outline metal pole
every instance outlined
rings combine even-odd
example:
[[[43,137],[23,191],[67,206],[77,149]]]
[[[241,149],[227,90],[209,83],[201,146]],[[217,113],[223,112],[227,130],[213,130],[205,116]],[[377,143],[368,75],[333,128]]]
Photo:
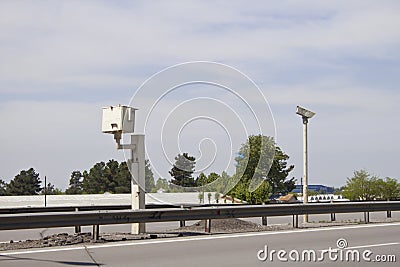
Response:
[[[45,175],[45,179],[44,194],[44,206],[47,207],[47,178]]]
[[[308,129],[307,128],[308,122],[308,118],[303,116],[303,147],[304,153],[303,157],[304,165],[303,170],[304,172],[303,177],[304,175],[303,192],[303,204],[307,204],[308,202],[308,146],[307,133]],[[304,214],[303,217],[303,222],[308,222],[308,214]]]
[[[205,195],[204,184],[205,180],[204,182],[204,175],[202,178],[202,192],[203,196],[202,200],[202,204],[204,204],[205,200]]]

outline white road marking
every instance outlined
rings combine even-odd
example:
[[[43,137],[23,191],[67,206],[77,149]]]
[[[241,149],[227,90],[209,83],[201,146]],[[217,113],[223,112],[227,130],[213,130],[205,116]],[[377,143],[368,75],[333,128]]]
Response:
[[[212,236],[204,236],[185,238],[186,237],[178,238],[164,239],[149,241],[148,240],[140,241],[125,242],[110,244],[94,245],[90,245],[86,246],[87,249],[92,249],[107,248],[129,246],[146,245],[167,243],[197,241],[217,239],[239,238],[243,237],[264,236],[270,235],[289,234],[293,234],[307,232],[330,231],[349,229],[381,227],[394,226],[400,226],[400,223],[386,223],[388,224],[363,225],[338,227],[306,229],[285,231],[269,232],[253,232],[249,233],[229,234],[220,235]],[[63,251],[84,250],[85,246],[70,246],[72,247],[56,248],[45,248],[33,250],[23,250],[7,252],[0,252],[0,256],[29,254],[40,253],[56,252]],[[384,243],[378,244],[365,245],[365,247],[373,247],[393,245],[399,245],[400,243]],[[364,246],[354,247],[355,248],[360,248]]]
[[[388,243],[376,244],[366,245],[350,247],[344,248],[347,249],[356,249],[365,248],[374,247],[389,246],[400,245],[400,242],[391,242],[393,243]]]

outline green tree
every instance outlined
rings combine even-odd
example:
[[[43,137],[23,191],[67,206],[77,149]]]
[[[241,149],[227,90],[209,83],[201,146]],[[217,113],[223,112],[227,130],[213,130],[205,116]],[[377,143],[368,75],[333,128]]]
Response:
[[[128,166],[126,162],[121,162],[119,165],[117,173],[113,179],[114,179],[115,185],[113,193],[130,193],[131,191],[131,180],[132,178]]]
[[[145,160],[145,186],[146,192],[154,192],[155,190],[155,184],[154,177],[149,160]]]
[[[0,196],[8,195],[7,194],[7,183],[1,179],[0,180]]]
[[[366,170],[361,170],[359,171],[355,171],[353,177],[347,179],[346,185],[343,189],[343,196],[351,200],[373,200],[377,198],[381,194],[379,186],[378,178],[369,174]]]
[[[171,183],[178,186],[187,187],[192,187],[196,186],[194,179],[192,176],[193,172],[194,174],[195,166],[195,157],[187,155],[189,154],[187,153],[183,153],[182,155],[180,154],[175,157],[175,163],[171,170],[170,169],[169,173],[173,178],[171,181]]]
[[[66,190],[65,193],[68,194],[81,194],[83,193],[82,182],[83,176],[81,172],[79,171],[73,171],[71,174],[70,180],[69,182],[69,186]]]
[[[46,187],[47,188],[42,188],[41,194],[44,195],[44,194],[49,195],[59,195],[63,194],[62,190],[58,188],[55,188],[55,186],[49,182]]]
[[[225,188],[226,184],[225,184],[228,180],[229,178],[225,172],[222,173],[223,177],[222,177],[218,174],[214,172],[212,172],[207,177],[204,173],[200,173],[199,177],[196,180],[196,182],[197,186],[202,187],[202,191],[203,189],[203,181],[204,183],[204,191],[215,192],[223,192]],[[224,181],[222,179],[228,179]]]
[[[235,175],[242,180],[249,182],[253,179],[259,183],[264,179],[267,179],[269,170],[273,160],[273,156],[275,148],[275,144],[272,138],[264,136],[258,135],[253,135],[248,137],[246,143],[242,145],[235,159],[236,161],[236,171]]]
[[[42,189],[40,185],[41,183],[39,176],[39,174],[35,172],[36,171],[32,168],[28,169],[30,170],[23,170],[11,180],[8,186],[7,187],[7,194],[12,195],[38,195],[41,190]]]
[[[246,201],[251,204],[257,204],[264,203],[268,202],[271,192],[270,184],[265,180],[262,183],[255,191],[251,192],[248,190],[246,190]]]
[[[208,199],[208,202],[210,205],[211,201],[212,194],[210,191],[207,195]]]
[[[216,174],[218,173],[213,172],[209,174],[207,178],[207,184],[213,183],[213,182],[217,181],[220,177],[220,175]]]
[[[198,196],[199,202],[200,204],[204,204],[204,196],[202,192],[199,192]]]
[[[130,193],[131,191],[131,181],[132,177],[126,162],[121,162],[119,165],[117,174],[114,174],[114,181],[115,185],[114,190],[110,192],[119,193]],[[155,190],[155,185],[153,175],[150,164],[148,160],[145,160],[145,186],[146,192],[151,192]]]
[[[230,183],[234,182],[233,181],[232,177],[231,177],[226,173],[228,172],[223,171],[221,174],[220,178],[217,181],[215,185],[215,191],[219,193],[225,194],[228,193],[230,187]]]
[[[294,165],[288,166],[287,160],[289,160],[289,156],[282,151],[278,146],[276,146],[275,153],[272,165],[270,170],[266,179],[270,185],[272,194],[280,193],[285,195],[290,192],[295,188],[295,179],[293,176],[290,180],[286,180],[290,173],[294,169]]]
[[[59,188],[55,188],[53,192],[54,195],[61,195],[65,193],[66,192],[64,192]]]
[[[94,194],[109,192],[112,193],[126,193],[130,192],[130,173],[126,163],[124,162],[120,164],[114,160],[109,160],[107,163],[101,162],[95,164],[89,171],[90,172],[84,171],[83,174],[83,181],[82,183],[83,193]]]
[[[207,177],[202,171],[196,179],[196,184],[198,187],[202,187],[207,184]]]
[[[379,178],[377,182],[378,184],[380,194],[379,198],[385,200],[389,201],[390,200],[395,200],[399,198],[400,198],[400,185],[396,179],[388,177],[387,176],[384,180]]]
[[[42,195],[46,194],[48,195],[52,195],[54,192],[55,188],[54,184],[53,186],[50,182],[44,187],[43,187],[40,193]]]
[[[156,184],[156,190],[163,189],[167,191],[169,188],[167,179],[163,178],[162,179],[161,177],[157,179]]]
[[[105,172],[106,164],[103,162],[99,162],[94,165],[89,171],[90,172],[84,171],[83,174],[83,181],[82,185],[84,193],[91,194],[103,193],[109,191],[109,182],[105,174]]]
[[[104,191],[105,192],[115,193],[115,188],[119,186],[117,179],[117,178],[120,174],[120,165],[118,161],[112,159],[107,162],[104,169],[105,178],[104,181],[105,181],[107,185]]]
[[[271,194],[275,194],[279,193],[284,194],[291,191],[295,188],[295,183],[294,178],[287,180],[287,178],[294,167],[293,165],[288,166],[289,156],[282,151],[275,143],[273,138],[260,135],[251,135],[248,139],[242,146],[239,151],[236,158],[236,172],[231,181],[238,181],[234,188],[227,194],[246,201],[252,204],[266,202]]]
[[[308,196],[315,196],[320,194],[320,192],[317,192],[313,190],[308,190]]]
[[[220,193],[219,192],[215,192],[214,197],[215,200],[217,204],[219,203],[220,195]]]

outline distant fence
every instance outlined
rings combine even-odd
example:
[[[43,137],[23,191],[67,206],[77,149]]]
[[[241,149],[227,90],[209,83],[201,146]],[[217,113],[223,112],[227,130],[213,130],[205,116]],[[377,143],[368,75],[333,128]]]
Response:
[[[66,211],[41,212],[33,213],[0,214],[0,230],[30,229],[35,228],[65,227],[74,226],[120,224],[175,221],[224,219],[229,218],[268,217],[271,216],[284,216],[291,215],[296,216],[304,214],[325,214],[348,213],[363,212],[368,215],[364,220],[369,221],[369,212],[384,211],[390,212],[400,210],[400,201],[394,201],[392,202],[371,202],[349,203],[329,203],[295,204],[261,205],[201,207],[185,208],[171,208],[135,210],[108,210]]]

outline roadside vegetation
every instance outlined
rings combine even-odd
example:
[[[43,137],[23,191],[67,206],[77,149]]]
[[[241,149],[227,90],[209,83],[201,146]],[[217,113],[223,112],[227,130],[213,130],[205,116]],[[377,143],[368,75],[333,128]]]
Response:
[[[349,199],[354,201],[359,200],[363,201],[376,200],[395,200],[400,199],[400,185],[396,179],[388,177],[384,178],[369,174],[366,170],[360,170],[354,172],[353,176],[347,179],[347,183],[342,189],[340,193],[345,197]]]
[[[284,195],[292,191],[295,187],[295,178],[289,176],[294,167],[288,163],[289,157],[275,142],[270,136],[252,135],[242,145],[235,158],[236,171],[232,176],[224,171],[220,174],[213,172],[208,174],[202,173],[195,177],[196,158],[187,153],[183,153],[176,156],[174,165],[169,172],[171,179],[159,177],[156,181],[148,159],[145,163],[145,180],[147,192],[199,192],[199,203],[211,202],[212,197],[217,203],[220,196],[228,196],[232,199],[238,199],[251,204],[267,203],[271,196]],[[42,183],[43,178],[32,168],[21,171],[8,183],[0,179],[0,196],[4,195],[73,194],[130,193],[131,183],[131,176],[126,162],[119,162],[114,159],[107,162],[98,162],[87,171],[72,170],[67,190],[63,191],[49,182],[45,187]],[[364,170],[359,170],[354,172],[352,177],[348,178],[344,186],[335,190],[335,194],[340,194],[351,201],[389,200],[400,200],[400,183],[394,178],[388,177],[382,178],[371,174]],[[205,197],[203,192],[215,192],[215,194],[208,193]],[[320,192],[309,192],[311,196]]]

